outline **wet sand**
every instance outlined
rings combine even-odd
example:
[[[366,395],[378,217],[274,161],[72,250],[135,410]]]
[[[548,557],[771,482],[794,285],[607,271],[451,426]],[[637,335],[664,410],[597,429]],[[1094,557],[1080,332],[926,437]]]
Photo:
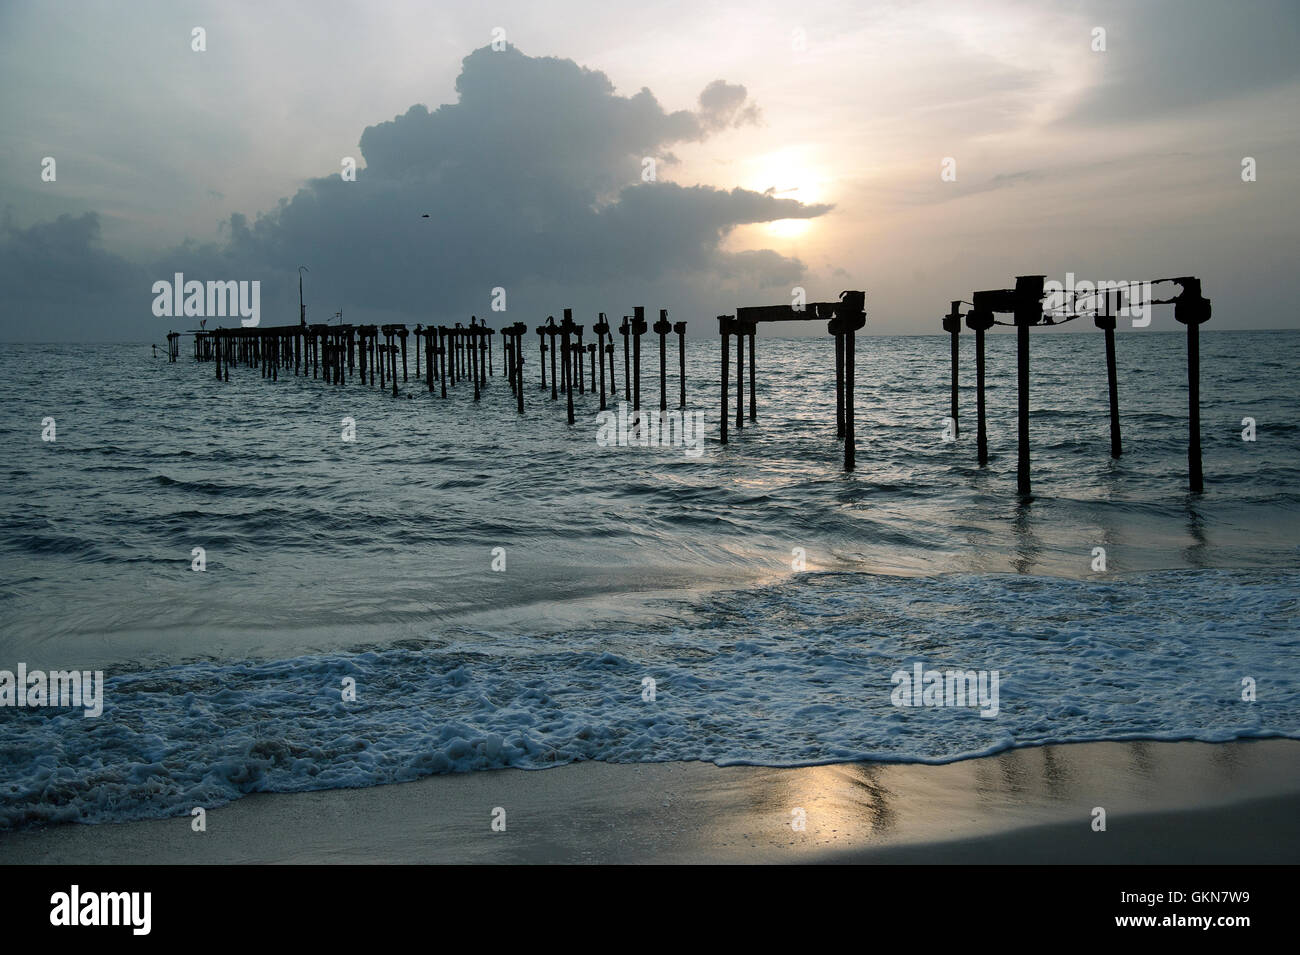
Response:
[[[1218,744],[1137,742],[1071,744],[1022,749],[945,765],[857,763],[805,768],[721,767],[702,763],[578,764],[537,771],[509,770],[434,777],[399,785],[295,794],[256,794],[207,812],[207,832],[193,833],[189,817],[90,826],[70,825],[0,835],[0,863],[127,864],[198,863],[781,863],[785,862],[1124,863],[1255,863],[1300,861],[1300,740],[1266,740]],[[1106,809],[1106,832],[1091,827],[1095,807]],[[493,812],[505,809],[505,832],[492,831]],[[805,829],[792,827],[802,809]]]

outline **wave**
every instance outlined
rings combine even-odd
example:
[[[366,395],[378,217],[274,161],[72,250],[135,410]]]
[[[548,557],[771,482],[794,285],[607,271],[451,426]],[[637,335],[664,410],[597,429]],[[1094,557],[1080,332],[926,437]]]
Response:
[[[722,592],[665,614],[663,625],[527,635],[471,631],[432,634],[426,642],[266,661],[200,661],[107,677],[102,717],[84,719],[80,711],[0,708],[0,828],[168,816],[222,804],[252,792],[289,792],[401,782],[432,774],[510,767],[540,769],[582,760],[625,762],[701,760],[723,765],[797,766],[861,760],[940,763],[1045,743],[1133,739],[1217,741],[1278,736],[1300,739],[1300,645],[1296,625],[1298,572],[1171,571],[1092,581],[990,574],[908,578],[838,572],[802,575],[770,587]],[[999,672],[997,714],[990,719],[975,706],[896,706],[894,673],[923,669]],[[1243,680],[1259,688],[1257,701],[1243,700]],[[355,681],[355,701],[343,700],[348,680]]]

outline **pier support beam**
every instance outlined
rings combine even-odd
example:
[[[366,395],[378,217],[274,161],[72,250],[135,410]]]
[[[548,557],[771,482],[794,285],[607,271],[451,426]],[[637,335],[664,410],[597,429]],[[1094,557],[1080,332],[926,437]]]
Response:
[[[660,411],[667,410],[666,371],[666,342],[667,336],[672,330],[672,324],[667,320],[667,309],[661,309],[659,319],[652,328],[659,338],[660,390]]]
[[[845,433],[844,424],[844,406],[843,402],[844,386],[844,343],[842,335],[835,335],[836,411],[836,431],[837,439],[842,439]]]
[[[856,332],[865,326],[865,291],[846,291],[841,293],[840,300],[834,307],[834,317],[828,322],[827,331],[842,340],[843,366],[843,419],[844,441],[844,470],[851,473],[856,466],[855,414],[854,410],[855,382]]]
[[[597,336],[596,352],[593,359],[600,365],[600,410],[607,410],[606,377],[606,350],[605,339],[610,333],[610,329],[605,312],[600,312],[597,321],[593,326],[593,330]]]
[[[623,316],[622,324],[618,330],[623,337],[624,364],[625,380],[625,402],[632,403],[632,385],[630,355],[631,318],[627,316]]]
[[[975,332],[976,369],[977,373],[977,454],[979,467],[986,467],[988,462],[988,450],[986,420],[985,333],[995,322],[993,312],[973,307],[966,317],[966,325]],[[980,299],[977,293],[976,302]]]
[[[633,406],[635,411],[639,411],[641,406],[641,338],[648,330],[648,326],[644,316],[645,311],[644,306],[636,306],[630,330],[633,337]]]
[[[756,421],[756,326],[751,323],[748,327],[749,347],[749,418],[751,422]]]
[[[679,354],[679,375],[680,397],[679,408],[686,409],[686,364],[685,343],[686,321],[675,322],[673,328],[678,336]]]
[[[1018,428],[1017,487],[1021,497],[1028,497],[1031,493],[1030,460],[1030,404],[1029,400],[1030,380],[1029,329],[1042,321],[1042,301],[1045,276],[1017,276],[1016,281],[1013,312],[1017,335]]]
[[[553,316],[548,316],[546,327],[550,357],[551,385],[551,401],[557,401],[559,393],[557,375],[557,349],[556,338],[559,333]]]
[[[737,353],[736,370],[736,420],[735,425],[738,432],[744,429],[744,375],[745,371],[744,346],[745,332],[740,322],[736,322],[732,324],[735,331]]]
[[[1023,496],[1028,496],[1031,490],[1030,469],[1029,428],[1029,389],[1030,385],[1029,370],[1029,325],[1018,324],[1016,329],[1017,341],[1017,392],[1018,398],[1017,485],[1018,493]]]
[[[960,301],[952,301],[950,313],[943,317],[943,328],[950,334],[950,416],[952,424],[952,432],[954,439],[958,437],[959,391],[959,335],[961,328]]]
[[[583,339],[584,325],[574,325],[574,332],[576,339],[573,350],[574,371],[580,395],[585,393],[585,379],[583,373],[583,360],[584,348]]]
[[[572,382],[572,361],[570,337],[574,330],[574,324],[572,320],[572,309],[566,308],[563,313],[563,318],[560,328],[560,333],[562,337],[562,357],[563,387],[566,395],[567,407],[567,420],[569,425],[573,425],[575,421]]]
[[[608,359],[609,375],[609,392],[611,399],[617,394],[617,386],[615,374],[615,357],[616,347],[613,338],[612,329],[609,335],[609,341],[605,346],[605,352]]]
[[[728,443],[728,423],[729,419],[728,406],[730,339],[734,317],[730,316],[718,316],[721,347],[720,372],[720,443],[724,444]]]
[[[437,357],[439,364],[440,386],[440,398],[447,399],[448,360],[449,328],[445,326],[438,326],[438,338]]]
[[[1202,296],[1200,279],[1186,277],[1174,280],[1182,286],[1182,290],[1175,300],[1175,319],[1187,328],[1188,421],[1189,425],[1188,448],[1188,465],[1189,489],[1198,495],[1204,491],[1200,426],[1199,373],[1199,326],[1211,317],[1211,302]]]
[[[546,336],[546,326],[539,326],[536,328],[539,344],[539,363],[541,374],[541,387],[543,391],[547,388],[546,374],[546,355],[547,351]]]
[[[480,389],[482,378],[482,354],[480,350],[481,326],[477,324],[476,316],[472,316],[468,331],[467,343],[469,348],[469,359],[470,371],[474,385],[474,402],[480,401]]]
[[[528,328],[522,321],[512,325],[513,334],[515,362],[514,366],[517,413],[523,414],[525,409],[524,402],[524,366],[525,362],[523,344]]]
[[[1107,372],[1111,445],[1110,456],[1118,460],[1122,453],[1117,382],[1117,370],[1115,345],[1116,313],[1119,309],[1111,310],[1111,293],[1107,292],[1103,306],[1094,317],[1095,326],[1104,331],[1105,351]]]

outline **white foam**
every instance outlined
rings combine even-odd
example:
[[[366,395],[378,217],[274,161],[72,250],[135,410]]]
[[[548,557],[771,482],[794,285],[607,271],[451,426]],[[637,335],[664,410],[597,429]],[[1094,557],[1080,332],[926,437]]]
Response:
[[[1041,743],[1139,738],[1216,740],[1300,735],[1300,647],[1294,614],[1300,574],[1235,571],[1177,571],[1103,582],[1020,576],[901,578],[853,574],[809,574],[772,588],[721,593],[701,608],[681,608],[680,624],[630,632],[571,631],[528,638],[463,633],[440,649],[394,649],[233,664],[203,662],[108,678],[102,719],[45,710],[7,710],[0,773],[0,826],[70,820],[89,822],[184,813],[192,806],[215,806],[251,792],[366,786],[446,773],[511,766],[536,769],[586,759],[626,762],[681,760],[786,766],[857,760],[943,762]],[[932,668],[1000,671],[1000,713],[989,720],[972,707],[900,708],[891,704],[892,674],[917,660]],[[357,680],[357,702],[341,701],[342,678]],[[1257,682],[1258,701],[1241,700],[1244,676]],[[655,701],[642,700],[644,676],[655,679]]]

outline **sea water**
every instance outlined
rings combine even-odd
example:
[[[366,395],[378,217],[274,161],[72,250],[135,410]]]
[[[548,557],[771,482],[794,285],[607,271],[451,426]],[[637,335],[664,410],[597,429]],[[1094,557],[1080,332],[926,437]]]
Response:
[[[499,366],[477,405],[464,382],[444,402],[412,372],[394,400],[389,391],[237,367],[220,383],[211,364],[153,358],[148,345],[1,346],[0,669],[104,671],[102,716],[56,707],[0,706],[0,827],[165,816],[259,792],[368,785],[505,766],[542,768],[582,759],[803,765],[853,760],[943,762],[1026,745],[1084,740],[1300,737],[1300,548],[1300,332],[1202,332],[1203,496],[1188,493],[1185,338],[1173,323],[1117,335],[1124,456],[1111,460],[1104,353],[1100,335],[1034,331],[1031,397],[1034,498],[1016,498],[1015,339],[989,337],[989,467],[976,466],[972,337],[964,333],[958,439],[945,441],[949,372],[947,336],[859,337],[857,351],[857,470],[846,475],[836,434],[831,339],[758,339],[758,420],[737,431],[731,382],[729,444],[719,444],[718,340],[688,340],[687,411],[704,415],[704,452],[599,440],[598,396],[575,396],[576,424],[539,386],[536,348],[527,353],[526,415],[520,417]],[[971,706],[896,706],[892,676],[915,668],[1000,674],[996,717]],[[643,347],[642,405],[658,408],[658,348],[650,336]],[[668,354],[670,409],[678,397],[676,346]]]

